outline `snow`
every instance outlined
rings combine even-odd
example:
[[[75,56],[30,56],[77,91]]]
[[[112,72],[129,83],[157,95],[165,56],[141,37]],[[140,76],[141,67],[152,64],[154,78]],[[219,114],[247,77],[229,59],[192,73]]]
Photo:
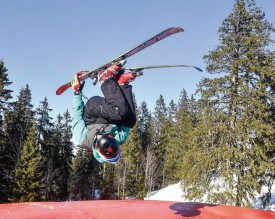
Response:
[[[180,182],[172,185],[170,185],[160,190],[153,192],[150,194],[148,194],[146,198],[143,199],[146,200],[155,200],[170,201],[189,202],[193,200],[188,200],[188,199],[184,197],[184,194],[181,188],[181,186]],[[272,188],[272,192],[271,199],[265,210],[268,210],[275,211],[275,184]],[[261,204],[260,195],[258,195],[254,204],[253,205],[254,208],[258,209],[262,209],[261,206]]]
[[[275,184],[274,184],[271,191],[271,199],[269,203],[266,207],[265,210],[268,210],[275,211]],[[261,204],[261,202],[260,198],[257,198],[257,199],[254,204],[254,208],[261,209],[262,209]],[[260,195],[256,196],[259,197],[260,197]]]
[[[172,201],[176,201],[185,202],[190,200],[185,199],[184,196],[182,189],[180,187],[180,181],[179,183],[171,185],[168,186],[156,192],[153,192],[156,194],[149,194],[150,197],[147,197],[143,199],[145,200],[157,200]]]

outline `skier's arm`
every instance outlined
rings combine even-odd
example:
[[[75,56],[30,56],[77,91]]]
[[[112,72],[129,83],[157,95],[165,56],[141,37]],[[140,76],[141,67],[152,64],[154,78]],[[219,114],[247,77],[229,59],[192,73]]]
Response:
[[[78,94],[73,96],[72,111],[72,127],[73,137],[75,141],[79,144],[82,144],[85,138],[85,136],[88,130],[86,127],[85,123],[82,116],[83,115],[83,111],[84,103],[82,100],[82,94]]]
[[[127,139],[129,135],[130,131],[130,128],[123,126],[114,126],[111,131],[112,133],[112,134],[119,143],[119,144],[123,144]]]
[[[86,127],[85,123],[82,116],[83,114],[84,103],[82,100],[82,90],[84,86],[85,82],[84,80],[81,84],[78,77],[82,74],[79,71],[74,77],[73,81],[71,82],[72,88],[74,92],[72,107],[72,125],[73,137],[76,142],[81,145],[85,138],[85,136],[88,130]]]

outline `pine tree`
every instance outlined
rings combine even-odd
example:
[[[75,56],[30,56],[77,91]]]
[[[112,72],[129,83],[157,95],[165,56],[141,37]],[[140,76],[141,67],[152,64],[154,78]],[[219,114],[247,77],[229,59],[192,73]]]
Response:
[[[21,148],[23,144],[23,143],[26,139],[28,130],[34,125],[35,119],[34,117],[35,113],[33,109],[32,99],[31,95],[31,91],[27,83],[26,87],[21,89],[19,93],[18,100],[14,103],[14,107],[13,108],[7,115],[7,119],[11,119],[13,124],[7,124],[7,128],[9,139],[11,143],[11,147],[15,154],[15,160],[17,161],[20,156]]]
[[[43,150],[42,151],[42,155],[44,159],[43,161],[44,175],[44,180],[43,178],[44,186],[45,200],[50,201],[55,201],[59,200],[59,189],[57,185],[59,174],[58,170],[60,162],[59,161],[59,147],[62,143],[62,137],[57,124],[54,124],[54,128],[50,131],[46,133],[45,138],[43,144],[45,144],[45,146]],[[58,119],[59,117],[61,115],[58,115]]]
[[[45,199],[48,201],[56,201],[60,200],[60,189],[58,185],[59,174],[60,162],[60,157],[59,153],[60,149],[60,145],[62,145],[62,121],[63,117],[59,114],[57,116],[57,120],[54,124],[53,128],[50,132],[45,135],[44,144],[45,142],[45,148],[42,149],[42,153],[45,158],[44,165],[45,172],[44,177],[45,191]]]
[[[115,178],[116,172],[115,168],[116,168],[113,164],[105,163],[104,163],[100,172],[101,180],[99,187],[100,193],[100,199],[105,200],[113,200],[118,198],[116,191],[117,187],[115,185]]]
[[[27,84],[26,87],[21,89],[18,97],[17,101],[13,103],[10,109],[5,110],[4,115],[3,127],[4,131],[3,130],[4,135],[5,143],[4,147],[2,148],[2,152],[5,156],[5,163],[2,165],[4,178],[5,178],[6,189],[5,190],[5,196],[11,198],[14,184],[15,173],[15,169],[21,153],[21,149],[23,145],[23,143],[26,139],[28,130],[33,126],[34,122],[34,115],[33,106],[31,102],[31,92]]]
[[[47,171],[45,175],[45,186],[46,200],[50,200],[63,201],[68,199],[69,195],[69,179],[71,171],[71,167],[73,156],[73,144],[71,141],[72,136],[70,123],[71,119],[68,111],[66,111],[62,117],[59,113],[57,120],[53,129],[47,139],[47,149],[46,153],[47,159]]]
[[[180,96],[180,99],[176,108],[173,102],[170,103],[169,130],[167,140],[167,151],[165,171],[166,181],[166,185],[176,183],[181,180],[181,176],[184,171],[189,171],[182,165],[184,157],[186,152],[190,146],[190,142],[192,138],[191,133],[194,128],[195,124],[193,110],[190,103],[190,100],[188,99],[186,91],[183,89]]]
[[[264,185],[270,187],[274,179],[275,165],[273,160],[275,151],[274,140],[274,119],[271,107],[274,103],[274,96],[271,92],[274,84],[274,51],[270,51],[270,47],[273,43],[270,34],[275,31],[271,24],[265,20],[265,15],[260,8],[256,7],[254,0],[236,0],[233,10],[222,24],[219,30],[220,45],[204,57],[207,64],[207,71],[212,74],[218,74],[222,76],[212,79],[207,78],[201,81],[198,90],[201,96],[199,109],[200,113],[198,126],[194,132],[193,147],[185,158],[185,165],[191,171],[184,174],[184,185],[191,198],[197,198],[211,191],[208,197],[210,201],[220,203],[250,206],[250,202],[255,198],[255,191],[260,192]],[[270,193],[262,195],[265,200],[270,199]]]
[[[50,175],[51,173],[50,167],[51,159],[51,151],[55,146],[56,148],[54,137],[53,125],[52,119],[49,114],[52,109],[49,108],[49,104],[47,98],[45,97],[43,101],[41,101],[39,106],[36,110],[36,126],[37,134],[39,149],[40,149],[41,163],[43,174],[43,176],[44,196],[46,200],[48,197],[47,193],[49,186],[49,185],[52,181],[52,179]]]
[[[73,161],[73,171],[70,180],[70,197],[74,200],[89,200],[98,199],[97,194],[98,188],[99,190],[99,185],[101,185],[102,180],[99,175],[100,170],[102,166],[97,160],[93,157],[92,152],[87,151],[87,150],[80,147],[77,151],[76,157]]]
[[[53,127],[52,117],[50,117],[50,112],[53,110],[49,108],[48,98],[47,100],[46,96],[43,101],[40,101],[40,105],[39,106],[36,110],[37,120],[36,120],[38,136],[38,139],[41,150],[43,150],[43,140],[44,140],[46,135]],[[45,148],[45,145],[44,146]]]
[[[10,184],[9,178],[6,171],[6,167],[11,161],[10,159],[5,152],[6,152],[7,146],[7,141],[8,141],[4,133],[4,110],[8,108],[10,104],[9,100],[13,97],[11,95],[12,91],[6,88],[13,82],[9,82],[7,71],[8,71],[4,64],[4,63],[1,59],[0,61],[0,183],[0,203],[5,202],[7,202],[9,197],[11,193]]]
[[[159,98],[156,102],[156,105],[154,113],[154,127],[153,125],[154,131],[153,142],[153,147],[154,153],[156,157],[157,165],[159,167],[156,173],[158,176],[156,182],[156,188],[154,189],[159,189],[163,187],[164,185],[164,170],[166,153],[167,141],[167,136],[166,134],[168,130],[167,126],[168,127],[169,126],[167,117],[167,109],[164,98],[161,94]]]
[[[139,199],[139,198],[144,197],[145,193],[145,174],[144,167],[145,169],[144,162],[144,152],[142,149],[142,147],[138,128],[139,126],[139,122],[138,119],[136,125],[132,128],[129,136],[127,140],[121,147],[122,151],[121,155],[121,159],[117,168],[117,174],[118,186],[121,191],[119,197],[125,199],[127,196],[132,195]]]
[[[43,198],[41,190],[41,182],[42,174],[40,170],[41,161],[41,157],[39,155],[39,150],[37,138],[37,135],[34,128],[30,128],[27,139],[24,142],[21,153],[20,158],[16,166],[16,174],[15,181],[16,185],[14,189],[14,195],[13,200],[17,202],[17,201],[21,202],[36,201],[42,200]]]
[[[160,95],[159,99],[156,101],[156,105],[154,113],[154,131],[156,135],[155,143],[155,147],[157,147],[159,143],[160,139],[162,132],[161,134],[163,124],[165,124],[167,120],[167,109],[163,95]]]
[[[143,101],[140,106],[138,112],[139,124],[138,122],[140,135],[141,144],[145,154],[145,158],[144,162],[145,166],[144,168],[145,174],[144,178],[145,182],[145,191],[150,193],[153,189],[156,184],[156,181],[158,174],[159,167],[157,162],[156,161],[156,156],[154,152],[153,141],[153,119],[151,113],[148,109],[147,105],[145,101]]]
[[[178,146],[174,144],[174,141],[177,135],[175,128],[176,117],[177,109],[176,105],[173,100],[171,100],[168,107],[167,114],[167,118],[166,123],[162,126],[165,131],[162,132],[161,137],[161,142],[160,147],[162,147],[163,148],[162,159],[163,160],[162,187],[166,186],[175,182],[174,175],[175,177],[175,165],[176,161],[174,158],[175,151],[178,156],[180,154],[175,150]]]
[[[6,102],[12,98],[11,94],[13,91],[5,88],[12,84],[11,80],[10,82],[9,80],[7,72],[8,70],[5,66],[3,60],[0,60],[0,116],[2,116],[4,109],[8,108],[6,107],[8,102]]]
[[[139,114],[138,115],[138,121],[139,121],[138,125],[139,125],[138,129],[140,133],[139,133],[142,146],[143,150],[146,150],[147,148],[151,143],[150,139],[150,135],[149,131],[150,121],[152,118],[151,114],[148,109],[147,105],[145,101],[144,100],[141,104],[141,105],[138,110]]]
[[[139,128],[140,126],[139,122],[140,116],[139,110],[137,109],[137,105],[134,97],[135,106],[137,110],[136,111],[137,121],[135,126],[131,129],[130,134],[126,142],[121,145],[121,159],[118,164],[116,168],[116,177],[117,191],[118,197],[124,199],[128,196],[131,195],[135,196],[135,198],[139,199],[144,197],[145,193],[145,171],[144,158],[145,160],[144,152],[140,136],[141,132]]]
[[[61,191],[60,192],[60,200],[64,200],[68,199],[69,192],[68,191],[68,187],[69,179],[72,168],[73,150],[73,146],[74,146],[71,140],[72,138],[72,133],[70,124],[71,122],[71,118],[69,113],[68,110],[63,114],[62,140],[62,144],[59,147],[59,157],[60,162],[59,169],[59,187]]]

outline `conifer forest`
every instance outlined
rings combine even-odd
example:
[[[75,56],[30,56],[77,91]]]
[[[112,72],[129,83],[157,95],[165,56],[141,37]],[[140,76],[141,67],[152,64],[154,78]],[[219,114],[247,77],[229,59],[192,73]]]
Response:
[[[142,200],[148,193],[180,181],[183,189],[190,199],[197,201],[207,194],[208,203],[215,203],[242,206],[250,206],[256,192],[260,192],[263,187],[268,188],[262,197],[263,205],[267,204],[271,197],[270,190],[275,181],[275,72],[274,27],[265,17],[264,11],[258,7],[255,0],[236,0],[229,15],[222,21],[217,33],[219,40],[212,51],[202,57],[206,65],[204,72],[205,76],[196,87],[196,92],[189,96],[183,87],[179,99],[167,101],[161,93],[156,101],[154,110],[150,111],[145,101],[136,106],[137,124],[131,130],[128,140],[121,146],[122,152],[120,162],[115,165],[98,163],[90,152],[73,143],[71,126],[70,103],[68,103],[68,110],[59,114],[55,119],[51,117],[52,106],[47,97],[42,97],[38,107],[33,105],[31,88],[27,83],[18,94],[13,92],[8,70],[9,66],[5,66],[5,57],[1,57],[0,64],[0,203],[40,201],[58,201],[108,199],[125,199],[130,196]]]

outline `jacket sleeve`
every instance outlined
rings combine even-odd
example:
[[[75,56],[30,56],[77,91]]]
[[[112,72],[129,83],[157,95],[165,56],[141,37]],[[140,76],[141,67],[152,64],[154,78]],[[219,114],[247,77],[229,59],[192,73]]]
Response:
[[[73,96],[72,109],[72,126],[73,138],[77,143],[81,145],[85,138],[85,136],[88,130],[86,127],[85,123],[82,116],[83,114],[84,103],[82,99],[82,94],[78,94],[80,95],[75,95]]]

